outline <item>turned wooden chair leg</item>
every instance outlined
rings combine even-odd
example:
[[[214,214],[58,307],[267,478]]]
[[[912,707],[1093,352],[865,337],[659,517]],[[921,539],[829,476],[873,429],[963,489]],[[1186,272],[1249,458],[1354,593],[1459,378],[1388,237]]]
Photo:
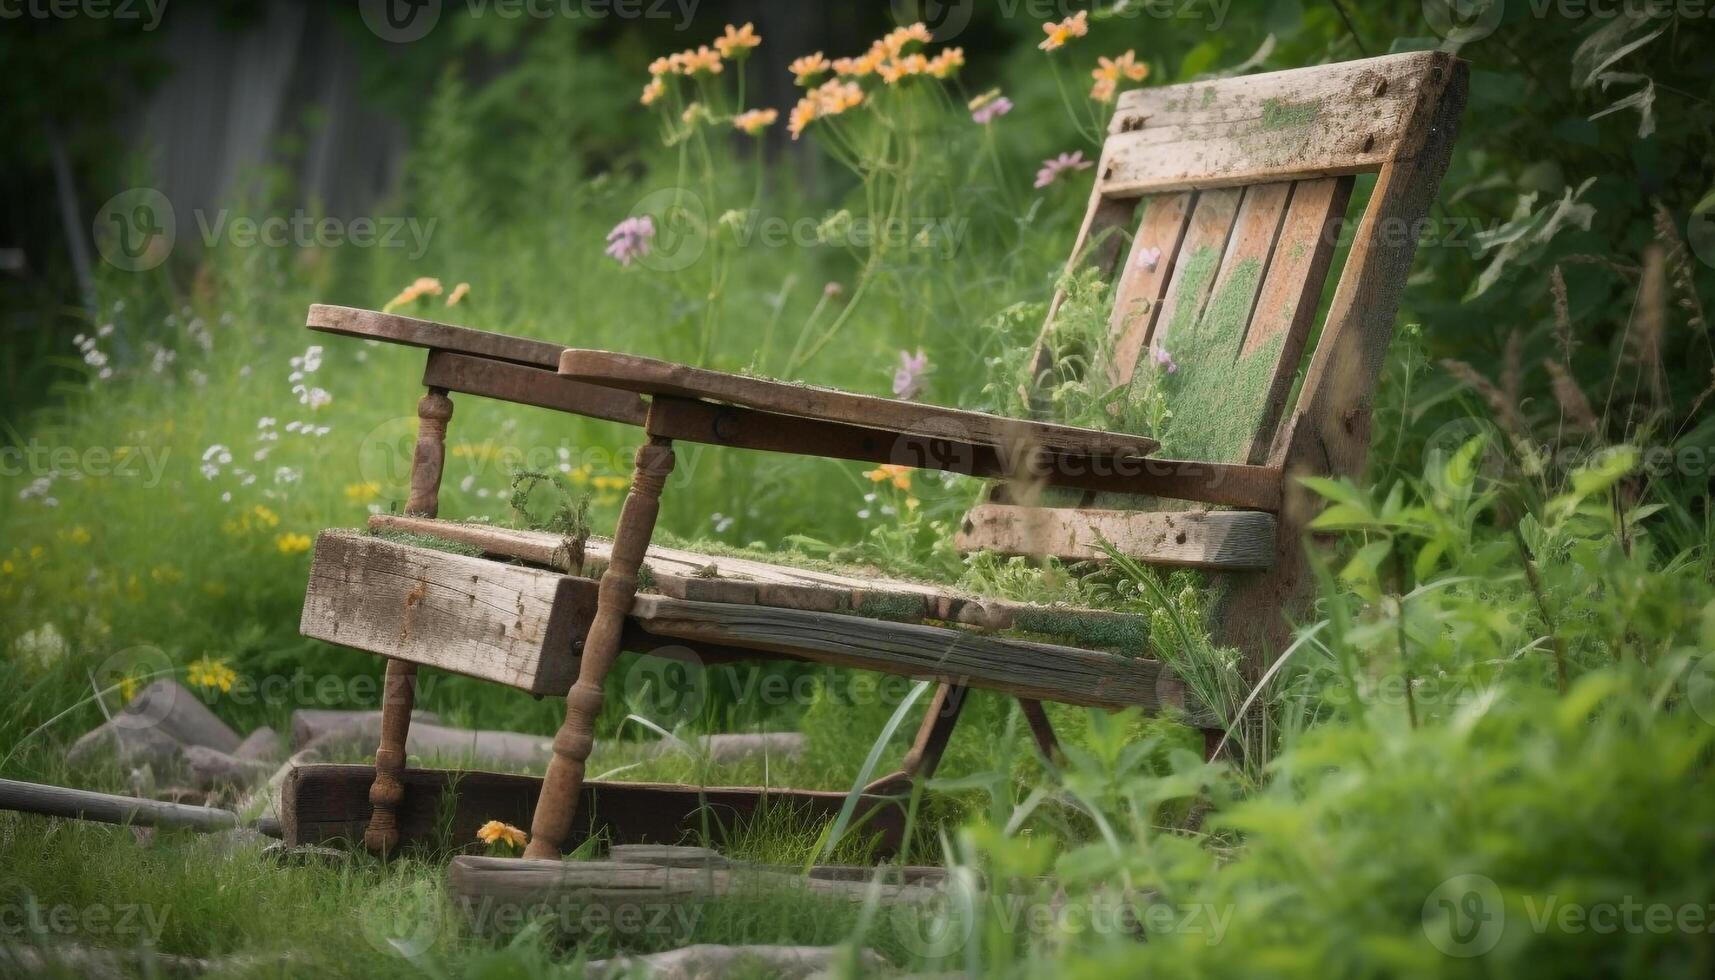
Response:
[[[1018,702],[1031,731],[1035,742],[1045,758],[1052,762],[1059,758],[1059,746],[1058,739],[1041,701],[1027,698],[1019,698]]]
[[[943,683],[937,685],[912,746],[902,761],[900,770],[876,780],[865,787],[865,794],[892,795],[910,791],[913,782],[917,777],[930,778],[937,769],[967,699],[968,689],[962,685]]]
[[[648,548],[659,511],[659,498],[675,462],[670,440],[654,436],[637,451],[632,486],[625,501],[615,535],[609,565],[600,582],[597,609],[584,644],[577,680],[567,695],[565,719],[554,740],[552,757],[532,821],[531,838],[524,855],[528,858],[558,859],[571,829],[593,740],[593,729],[604,702],[604,681],[620,651],[623,628],[637,591],[639,570]]]
[[[370,792],[372,811],[363,842],[370,851],[385,854],[397,848],[401,837],[396,813],[404,795],[403,779],[408,733],[414,705],[417,665],[406,661],[388,660],[383,688],[381,732],[376,757],[376,776]],[[438,493],[444,467],[446,432],[454,407],[445,389],[430,388],[418,404],[419,428],[413,458],[406,510],[411,516],[434,517],[438,512]]]

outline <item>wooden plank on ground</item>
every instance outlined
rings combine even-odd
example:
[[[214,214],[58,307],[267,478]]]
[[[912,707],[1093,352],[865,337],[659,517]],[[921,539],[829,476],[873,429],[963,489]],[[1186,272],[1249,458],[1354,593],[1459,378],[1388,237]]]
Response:
[[[594,834],[614,843],[678,844],[699,838],[706,826],[717,845],[741,835],[754,820],[781,820],[784,811],[804,821],[833,821],[845,799],[845,793],[746,787],[705,787],[592,780],[582,787],[573,834],[564,845],[569,851]],[[402,778],[406,790],[397,812],[403,843],[464,845],[474,842],[477,828],[491,819],[529,828],[543,781],[539,777],[482,772],[406,768]],[[291,846],[360,842],[370,814],[369,792],[375,769],[366,765],[310,765],[291,768],[284,781],[278,806],[284,840]],[[859,803],[860,833],[874,837],[877,858],[896,854],[904,831],[904,812],[895,799],[865,796]]]
[[[1222,570],[1254,570],[1268,567],[1274,560],[1276,519],[1271,513],[1239,511],[1144,512],[1031,507],[982,503],[969,512],[956,542],[963,550],[988,550],[1006,554],[1056,557],[1065,560],[1087,560],[1105,557],[1097,542],[1108,540],[1122,553],[1150,564]]]
[[[1132,197],[1169,190],[1222,187],[1375,171],[1386,162],[1412,156],[1421,138],[1412,125],[1425,89],[1437,85],[1432,71],[1450,59],[1441,52],[1415,52],[1344,63],[1129,91],[1121,95],[1102,160],[1099,188],[1109,196]]]

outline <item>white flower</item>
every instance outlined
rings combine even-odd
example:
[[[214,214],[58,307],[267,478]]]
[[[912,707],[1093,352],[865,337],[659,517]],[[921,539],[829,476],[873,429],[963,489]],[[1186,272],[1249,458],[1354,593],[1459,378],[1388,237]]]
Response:
[[[293,467],[283,466],[276,469],[273,481],[277,484],[293,484],[299,482],[302,476],[302,470]]]
[[[276,424],[276,418],[265,416],[258,419],[257,426],[258,429],[268,429],[273,428]]]

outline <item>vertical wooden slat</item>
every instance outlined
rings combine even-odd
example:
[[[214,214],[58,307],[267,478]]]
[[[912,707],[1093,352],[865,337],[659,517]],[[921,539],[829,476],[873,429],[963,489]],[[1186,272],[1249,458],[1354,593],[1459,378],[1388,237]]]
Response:
[[[1260,405],[1255,436],[1242,462],[1264,462],[1310,335],[1320,298],[1335,251],[1354,180],[1349,176],[1297,182],[1294,188],[1290,207],[1282,224],[1271,261],[1239,357],[1253,356],[1280,338],[1274,375]]]
[[[1108,377],[1115,385],[1124,385],[1133,377],[1138,359],[1157,317],[1187,230],[1195,199],[1194,191],[1157,196],[1149,201],[1124,266],[1119,270],[1115,287],[1115,300],[1110,322],[1110,336],[1113,340],[1111,356],[1107,368]]]
[[[1113,270],[1125,246],[1124,230],[1129,227],[1136,213],[1138,198],[1116,199],[1104,196],[1097,190],[1092,197],[1067,267],[1069,273],[1087,267],[1097,269],[1104,279],[1111,281]],[[1046,338],[1066,297],[1063,291],[1057,291],[1051,302],[1045,323],[1036,345],[1032,365],[1032,379],[1048,368],[1051,355]]]
[[[1204,192],[1198,195],[1187,230],[1176,259],[1166,294],[1162,301],[1162,311],[1140,348],[1180,330],[1193,329],[1200,318],[1215,282],[1243,194],[1242,187]]]

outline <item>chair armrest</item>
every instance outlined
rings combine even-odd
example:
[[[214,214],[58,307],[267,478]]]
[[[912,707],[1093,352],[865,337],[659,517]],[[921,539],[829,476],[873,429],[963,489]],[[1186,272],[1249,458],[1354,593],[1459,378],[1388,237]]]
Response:
[[[345,307],[317,304],[310,307],[306,325],[312,330],[435,350],[443,350],[554,371],[565,348],[561,345],[433,322],[400,315]]]
[[[559,374],[573,380],[655,396],[732,405],[775,415],[867,429],[920,440],[942,440],[1021,459],[1041,454],[1072,460],[1139,460],[1158,449],[1157,441],[1145,437],[1007,417],[713,371],[643,357],[593,350],[566,349],[560,357]],[[784,451],[813,455],[821,454],[812,434],[800,448],[784,447]]]

